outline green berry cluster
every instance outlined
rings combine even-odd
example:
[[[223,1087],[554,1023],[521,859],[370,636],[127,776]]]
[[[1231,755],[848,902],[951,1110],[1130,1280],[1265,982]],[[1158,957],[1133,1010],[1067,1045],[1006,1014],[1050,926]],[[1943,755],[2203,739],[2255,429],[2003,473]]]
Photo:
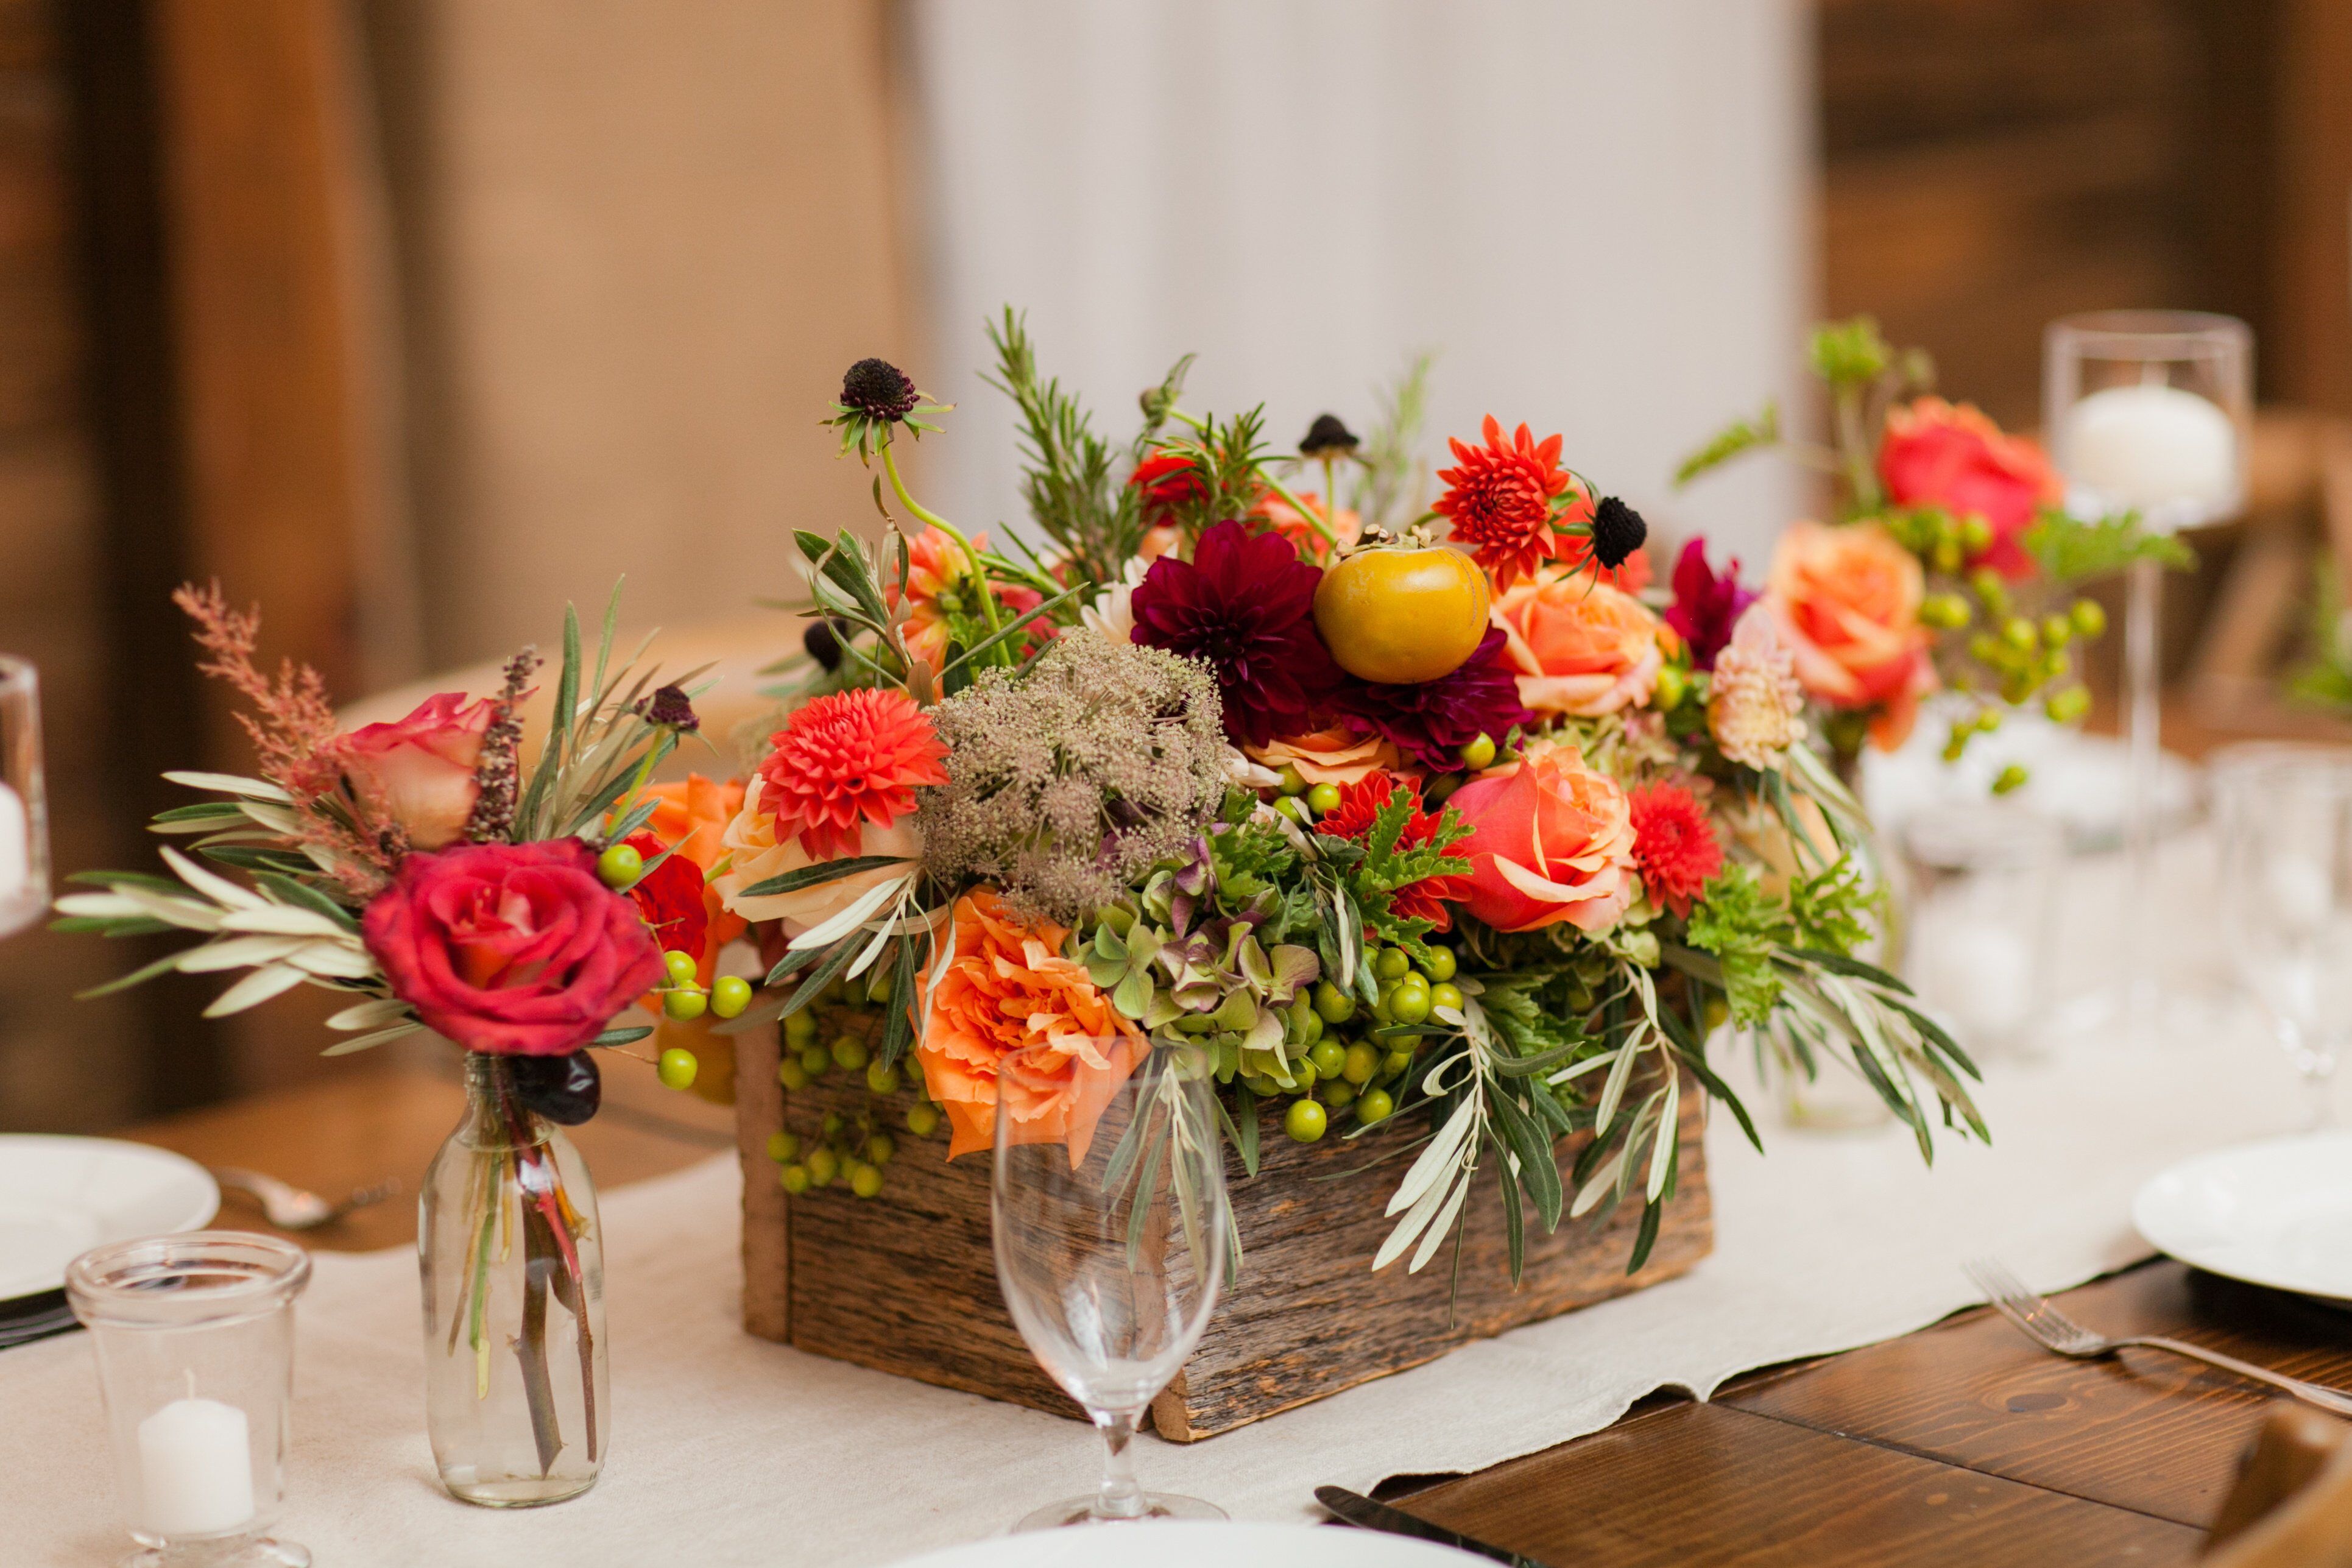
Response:
[[[706,1011],[721,1020],[737,1017],[750,1005],[754,989],[747,979],[731,975],[716,977],[708,989],[699,983],[698,959],[690,953],[674,949],[664,953],[665,977],[659,989],[665,1016],[682,1022],[702,1016]],[[595,865],[600,880],[616,891],[627,891],[645,875],[646,865],[642,852],[628,843],[612,843],[600,852]],[[675,1048],[663,1054],[658,1075],[667,1086],[682,1089],[690,1085],[695,1072],[692,1054]],[[673,1068],[672,1057],[683,1058],[683,1065]]]
[[[789,1126],[770,1135],[766,1152],[779,1166],[779,1183],[792,1195],[839,1184],[862,1200],[877,1197],[885,1186],[884,1170],[896,1155],[898,1129],[919,1140],[935,1136],[944,1120],[939,1107],[929,1100],[920,1073],[877,1059],[872,1043],[881,1032],[887,987],[881,998],[873,997],[865,978],[836,981],[783,1021],[778,1079],[789,1097],[834,1074],[863,1076],[866,1094],[856,1112],[824,1111],[809,1131],[795,1131]],[[788,1124],[794,1113],[790,1098],[785,1105]]]
[[[1297,1142],[1315,1142],[1325,1136],[1335,1115],[1352,1115],[1359,1125],[1370,1126],[1389,1119],[1408,1083],[1420,1037],[1393,1026],[1421,1025],[1441,1007],[1460,1010],[1464,997],[1453,982],[1457,959],[1449,948],[1431,944],[1426,963],[1417,964],[1402,948],[1382,947],[1366,954],[1379,984],[1379,999],[1368,1007],[1327,979],[1293,1001],[1286,1014],[1285,1054],[1290,1086],[1265,1073],[1242,1073],[1242,1079],[1261,1100],[1289,1100],[1282,1116],[1286,1134]]]

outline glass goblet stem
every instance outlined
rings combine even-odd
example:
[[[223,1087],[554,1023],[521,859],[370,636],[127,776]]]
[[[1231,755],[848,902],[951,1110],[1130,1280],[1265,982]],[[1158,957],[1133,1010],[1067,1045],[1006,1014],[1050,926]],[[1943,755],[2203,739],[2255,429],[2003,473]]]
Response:
[[[1148,1500],[1137,1478],[1130,1448],[1138,1428],[1139,1412],[1092,1412],[1094,1421],[1105,1442],[1104,1475],[1092,1510],[1097,1521],[1123,1521],[1140,1519],[1149,1510]]]
[[[2158,928],[2150,914],[2154,889],[2161,723],[2158,665],[2161,566],[2143,557],[2129,565],[2126,646],[2128,754],[2126,857],[2126,963],[2124,979],[2125,1020],[2135,1037],[2150,1033],[2156,1019],[2157,957],[2150,950]]]

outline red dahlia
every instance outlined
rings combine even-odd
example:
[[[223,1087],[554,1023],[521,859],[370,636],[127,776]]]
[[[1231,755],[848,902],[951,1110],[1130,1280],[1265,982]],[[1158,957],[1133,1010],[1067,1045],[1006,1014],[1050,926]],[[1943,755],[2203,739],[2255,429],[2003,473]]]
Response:
[[[1219,682],[1226,733],[1238,742],[1263,746],[1276,736],[1315,730],[1314,714],[1343,678],[1314,627],[1313,600],[1322,573],[1300,559],[1295,547],[1277,532],[1252,534],[1244,523],[1229,518],[1203,531],[1190,563],[1167,554],[1156,559],[1131,595],[1132,641],[1195,658],[1210,666]]]
[[[1635,836],[1634,858],[1652,898],[1679,917],[1687,918],[1693,901],[1723,867],[1723,851],[1706,811],[1688,791],[1678,785],[1662,783],[1633,790],[1627,798]]]
[[[1571,478],[1558,463],[1563,438],[1556,434],[1537,444],[1524,423],[1507,441],[1494,416],[1488,415],[1483,424],[1484,446],[1475,448],[1449,437],[1449,445],[1458,465],[1436,474],[1449,487],[1433,509],[1451,519],[1453,538],[1468,544],[1498,589],[1507,589],[1519,576],[1534,574],[1547,558],[1560,554],[1567,545],[1557,534],[1589,513],[1589,498],[1571,494]]]
[[[651,868],[627,890],[660,947],[666,952],[684,952],[699,960],[703,952],[709,921],[704,893],[704,872],[697,863],[682,853],[670,854],[654,864],[667,847],[659,836],[642,829],[625,839]]]
[[[945,784],[947,746],[937,739],[931,721],[903,691],[861,689],[819,697],[793,713],[784,729],[771,736],[772,752],[757,770],[763,785],[761,805],[774,819],[778,840],[797,833],[804,851],[820,860],[858,853],[865,821],[885,827],[916,808],[915,786]]]
[[[1173,521],[1176,511],[1184,505],[1204,500],[1208,492],[1191,458],[1181,453],[1160,450],[1139,462],[1129,477],[1128,484],[1138,491],[1141,514],[1147,526],[1158,526]]]
[[[1363,842],[1379,813],[1391,804],[1401,783],[1413,807],[1397,838],[1397,848],[1415,848],[1433,841],[1442,818],[1423,808],[1418,785],[1377,770],[1357,783],[1342,786],[1339,805],[1315,824],[1318,833]],[[1391,892],[1391,913],[1400,919],[1428,919],[1438,931],[1451,929],[1451,912],[1446,904],[1468,898],[1470,879],[1461,876],[1433,876],[1402,886]]]

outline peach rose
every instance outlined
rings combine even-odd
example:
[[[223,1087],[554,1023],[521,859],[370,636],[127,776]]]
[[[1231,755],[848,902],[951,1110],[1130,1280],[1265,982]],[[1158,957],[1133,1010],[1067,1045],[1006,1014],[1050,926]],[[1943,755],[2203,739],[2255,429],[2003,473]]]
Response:
[[[1456,790],[1447,802],[1471,826],[1472,833],[1451,850],[1473,863],[1467,907],[1471,913],[1501,931],[1528,931],[1567,921],[1588,933],[1607,929],[1623,914],[1640,889],[1633,852],[1635,840],[1627,798],[1614,780],[1589,767],[1576,747],[1563,742],[1535,742],[1516,764],[1490,771]]]
[[[877,867],[787,893],[751,896],[744,889],[772,878],[818,863],[820,858],[806,852],[796,832],[780,843],[775,837],[775,817],[761,805],[765,781],[755,775],[745,786],[741,805],[722,832],[719,844],[734,857],[728,870],[709,881],[724,910],[751,922],[781,921],[787,933],[795,935],[819,924],[880,884],[905,875],[912,867]],[[861,821],[856,857],[889,856],[911,861],[920,856],[922,840],[911,813],[885,827]]]
[[[1808,692],[1834,708],[1874,710],[1871,737],[1884,750],[1897,746],[1912,729],[1919,700],[1937,684],[1928,652],[1930,635],[1917,618],[1925,585],[1918,560],[1876,524],[1831,526],[1801,520],[1783,532],[1773,559],[1767,596],[1782,639],[1794,656],[1796,676]]]
[[[1649,700],[1666,657],[1679,646],[1676,635],[1634,596],[1591,575],[1553,567],[1517,583],[1499,595],[1493,606],[1492,620],[1507,635],[1506,655],[1517,669],[1519,700],[1538,712],[1594,718]]]
[[[1247,758],[1278,773],[1285,765],[1296,766],[1309,784],[1329,783],[1342,786],[1357,783],[1380,771],[1404,772],[1402,754],[1394,743],[1380,736],[1360,734],[1343,726],[1333,726],[1307,734],[1277,738],[1263,747],[1244,747]]]
[[[1059,955],[1067,931],[1048,921],[1027,926],[1014,920],[993,891],[983,887],[959,899],[954,909],[953,957],[934,984],[917,1051],[929,1094],[943,1109],[951,1127],[950,1158],[992,1147],[999,1099],[1010,1112],[1013,1142],[1060,1142],[1068,1145],[1073,1170],[1083,1162],[1101,1112],[1149,1047],[1135,1026],[1114,1009],[1081,963]]]
[[[1252,509],[1249,517],[1265,521],[1296,546],[1310,553],[1318,563],[1328,562],[1333,547],[1303,513],[1269,490]],[[1339,546],[1344,547],[1357,541],[1362,526],[1357,511],[1341,509],[1335,522],[1319,493],[1309,490],[1298,495],[1309,512],[1330,527]]]
[[[487,731],[494,717],[494,705],[488,698],[469,702],[462,692],[436,693],[401,721],[373,723],[335,738],[331,749],[356,799],[376,819],[397,824],[405,830],[411,848],[428,851],[445,848],[461,838],[478,795],[475,774]]]

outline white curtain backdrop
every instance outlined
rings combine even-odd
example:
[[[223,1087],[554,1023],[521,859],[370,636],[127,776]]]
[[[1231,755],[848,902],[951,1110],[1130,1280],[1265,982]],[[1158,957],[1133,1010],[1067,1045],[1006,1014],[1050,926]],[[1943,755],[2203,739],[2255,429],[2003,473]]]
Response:
[[[1362,432],[1384,385],[1419,348],[1437,350],[1427,446],[1436,458],[1447,433],[1474,438],[1483,414],[1566,433],[1566,459],[1675,534],[1701,529],[1741,550],[1753,569],[1801,491],[1783,462],[1763,458],[1674,494],[1672,468],[1722,420],[1797,389],[1800,335],[1809,304],[1810,89],[1802,0],[912,0],[911,47],[921,100],[930,353],[914,370],[925,389],[959,404],[947,440],[924,443],[929,480],[961,521],[992,525],[1020,514],[1007,401],[982,384],[983,321],[1006,301],[1026,309],[1045,367],[1083,391],[1109,432],[1132,429],[1136,395],[1185,350],[1201,353],[1184,402],[1195,413],[1267,404],[1269,436],[1286,447],[1327,408]]]

